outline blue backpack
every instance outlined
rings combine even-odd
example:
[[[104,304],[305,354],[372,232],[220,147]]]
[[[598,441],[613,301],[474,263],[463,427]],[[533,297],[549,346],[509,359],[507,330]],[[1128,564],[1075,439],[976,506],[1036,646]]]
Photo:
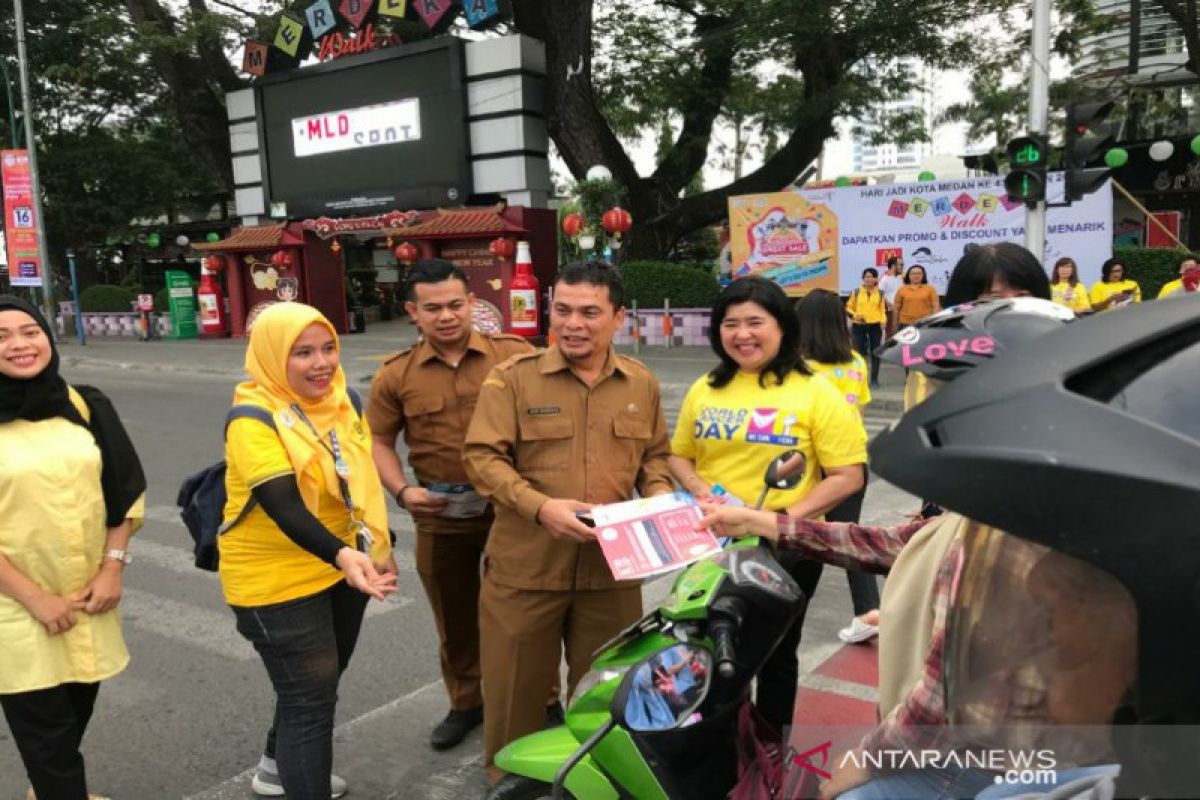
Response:
[[[194,560],[196,568],[217,572],[219,563],[218,536],[242,522],[258,503],[252,492],[247,503],[227,526],[222,523],[227,497],[225,488],[226,462],[222,460],[186,478],[180,487],[175,504],[181,508],[180,515],[194,543]],[[251,405],[232,406],[226,417],[225,432],[234,419],[245,418],[255,419],[275,430],[276,426],[272,413],[260,407]],[[362,399],[355,389],[347,386],[347,392],[357,414],[362,417]]]

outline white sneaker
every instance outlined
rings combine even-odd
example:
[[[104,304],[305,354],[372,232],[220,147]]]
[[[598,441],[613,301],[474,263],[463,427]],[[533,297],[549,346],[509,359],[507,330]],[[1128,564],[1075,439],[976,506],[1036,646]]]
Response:
[[[250,786],[256,795],[267,797],[283,797],[285,793],[278,773],[266,767],[261,762],[257,767]],[[340,776],[330,774],[331,796],[333,800],[341,797],[347,793],[347,784]]]
[[[863,643],[877,636],[879,631],[878,626],[871,625],[864,622],[859,617],[854,617],[850,625],[838,631],[838,638],[843,642],[849,644],[854,644]]]

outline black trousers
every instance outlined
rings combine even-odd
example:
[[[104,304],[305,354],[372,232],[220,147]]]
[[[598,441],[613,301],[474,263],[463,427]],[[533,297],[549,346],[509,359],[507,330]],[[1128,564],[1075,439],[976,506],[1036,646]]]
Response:
[[[880,602],[880,595],[876,575],[853,569],[846,569],[854,616],[860,616],[872,610],[878,609]],[[858,523],[867,488],[866,474],[864,474],[864,487],[846,499],[836,507],[825,514],[825,520],[829,522],[847,522]]]
[[[883,325],[878,323],[874,324],[862,324],[854,323],[851,327],[852,341],[854,349],[860,353],[869,366],[869,381],[873,385],[878,383],[880,367],[880,360],[874,353],[881,343],[883,338]]]
[[[804,619],[803,613],[787,631],[777,648],[768,659],[758,676],[755,704],[762,715],[780,731],[791,724],[799,676],[798,650]],[[824,565],[820,562],[782,551],[777,557],[780,563],[794,579],[810,602],[819,582]]]
[[[87,800],[88,795],[83,758],[79,748],[87,726],[91,718],[100,683],[66,683],[55,687],[22,693],[0,695],[0,702],[34,792],[40,800]]]

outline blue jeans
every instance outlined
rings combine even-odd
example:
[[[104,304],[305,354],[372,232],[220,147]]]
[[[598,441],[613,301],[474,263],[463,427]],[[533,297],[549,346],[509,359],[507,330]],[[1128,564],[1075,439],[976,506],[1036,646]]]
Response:
[[[896,800],[900,798],[907,800],[960,800],[972,798],[987,788],[995,785],[995,773],[971,769],[960,770],[956,769],[946,770],[926,769],[922,770],[907,770],[882,776],[838,795],[837,800]]]
[[[338,682],[355,648],[368,597],[341,581],[325,591],[303,598],[262,607],[233,607],[239,633],[253,644],[264,664],[276,694],[275,720],[266,745],[266,755],[276,759],[281,782],[289,800],[329,800],[332,763],[332,742]]]

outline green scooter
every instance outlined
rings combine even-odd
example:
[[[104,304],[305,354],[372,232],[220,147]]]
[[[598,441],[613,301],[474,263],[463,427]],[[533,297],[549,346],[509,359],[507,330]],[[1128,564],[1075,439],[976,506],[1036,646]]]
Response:
[[[758,539],[746,539],[727,544],[721,553],[690,565],[678,575],[664,603],[604,645],[575,692],[562,726],[531,734],[509,744],[496,755],[495,764],[508,773],[491,791],[487,800],[532,800],[542,798],[589,800],[657,800],[725,797],[737,780],[737,721],[739,708],[748,701],[752,681],[807,602],[797,585]],[[757,507],[761,507],[769,490],[793,488],[800,482],[806,465],[799,451],[787,451],[770,463]]]

